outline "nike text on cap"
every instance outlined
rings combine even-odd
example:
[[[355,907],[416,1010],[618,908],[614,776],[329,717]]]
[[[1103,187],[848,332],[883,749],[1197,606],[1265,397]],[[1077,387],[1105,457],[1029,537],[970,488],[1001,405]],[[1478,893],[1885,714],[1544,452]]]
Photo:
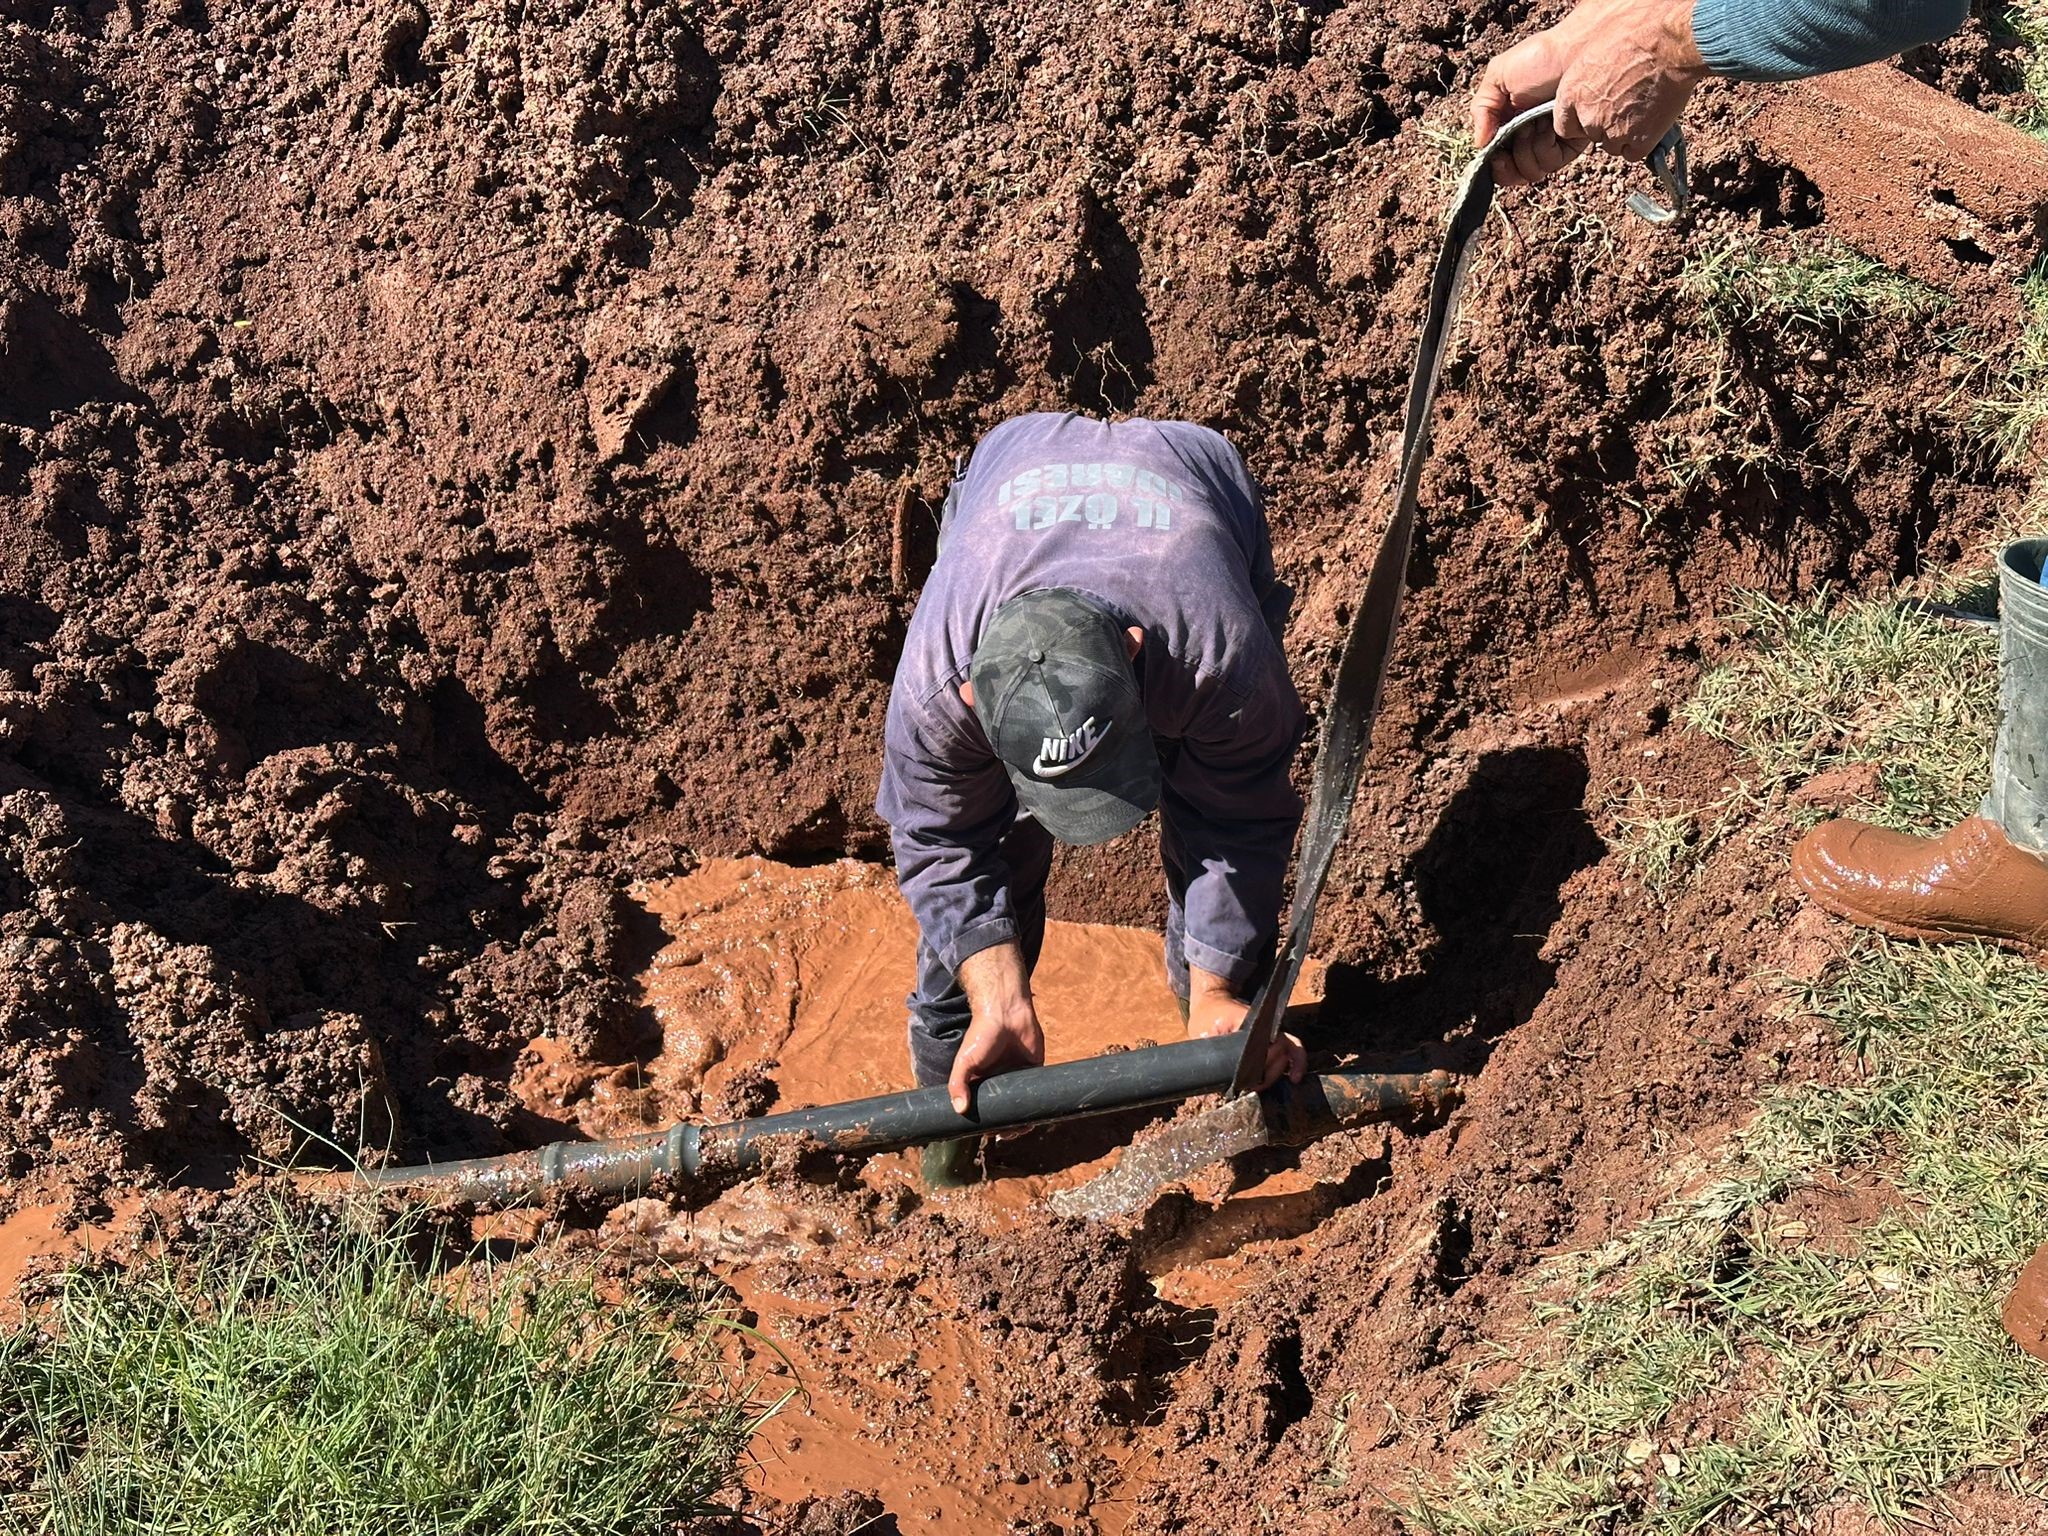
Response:
[[[977,717],[1007,770],[1021,806],[1062,842],[1081,845],[1106,841],[1132,828],[1159,802],[1160,767],[1129,656],[1124,625],[1101,606],[1071,589],[1049,588],[1021,594],[999,608],[976,649],[970,668]]]

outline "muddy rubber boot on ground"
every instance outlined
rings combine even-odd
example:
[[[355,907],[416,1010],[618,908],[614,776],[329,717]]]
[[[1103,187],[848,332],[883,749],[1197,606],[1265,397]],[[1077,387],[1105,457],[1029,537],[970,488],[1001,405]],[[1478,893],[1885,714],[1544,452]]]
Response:
[[[978,1136],[964,1136],[929,1144],[922,1149],[920,1165],[922,1183],[927,1192],[964,1187],[978,1181],[980,1176],[979,1155],[982,1138]]]
[[[2011,544],[2001,556],[2001,721],[1994,759],[1992,790],[1979,813],[1935,838],[1912,837],[1847,819],[1828,822],[1808,833],[1792,853],[1792,870],[1799,885],[1823,908],[1850,921],[1901,936],[1933,940],[1982,938],[2048,956],[2048,592],[2040,585],[2048,538]]]

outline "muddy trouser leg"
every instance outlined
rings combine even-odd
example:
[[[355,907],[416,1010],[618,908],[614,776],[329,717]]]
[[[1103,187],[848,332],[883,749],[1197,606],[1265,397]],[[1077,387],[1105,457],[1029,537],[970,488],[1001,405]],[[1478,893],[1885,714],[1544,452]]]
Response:
[[[921,938],[918,949],[916,986],[909,997],[909,1046],[914,1075],[919,1087],[945,1083],[972,1016],[969,1002],[955,977]],[[1020,817],[1001,843],[1001,854],[1010,871],[1010,899],[1027,970],[1034,969],[1042,947],[1045,923],[1045,887],[1051,864],[1054,840],[1037,821]]]
[[[2000,687],[2001,719],[1994,756],[1992,786],[1981,813],[1996,822],[2016,846],[2048,858],[2048,590],[2041,585],[2044,558],[2048,558],[2048,538],[2021,541],[2005,548],[1999,562],[2001,629]]]

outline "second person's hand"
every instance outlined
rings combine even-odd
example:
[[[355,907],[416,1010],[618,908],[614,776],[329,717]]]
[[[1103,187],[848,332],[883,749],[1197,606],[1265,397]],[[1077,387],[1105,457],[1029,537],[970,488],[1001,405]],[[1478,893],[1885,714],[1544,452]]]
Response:
[[[1484,146],[1514,114],[1549,99],[1556,103],[1550,123],[1531,123],[1493,159],[1495,177],[1501,186],[1524,185],[1549,176],[1595,145],[1630,160],[1643,160],[1680,116],[1689,97],[1709,73],[1691,32],[1693,0],[1585,0],[1559,23],[1522,41],[1489,62],[1472,99],[1475,141]]]
[[[1245,1027],[1249,1004],[1234,994],[1222,980],[1192,969],[1188,1024],[1189,1039],[1231,1034]],[[1268,1043],[1267,1056],[1259,1087],[1269,1087],[1284,1076],[1291,1082],[1300,1083],[1306,1074],[1306,1052],[1301,1042],[1293,1035],[1281,1034]]]

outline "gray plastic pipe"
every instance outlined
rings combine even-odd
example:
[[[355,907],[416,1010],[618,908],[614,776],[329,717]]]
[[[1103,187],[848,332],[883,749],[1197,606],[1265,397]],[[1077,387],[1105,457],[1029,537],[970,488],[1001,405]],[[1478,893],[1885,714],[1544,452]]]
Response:
[[[709,1126],[689,1124],[612,1141],[559,1143],[505,1156],[362,1172],[366,1181],[379,1186],[403,1186],[493,1204],[516,1204],[565,1187],[591,1193],[624,1196],[643,1191],[659,1178],[685,1179],[716,1187],[761,1166],[777,1147],[869,1155],[966,1135],[1064,1121],[1174,1102],[1227,1087],[1236,1067],[1242,1038],[1228,1035],[1145,1048],[1005,1074],[977,1084],[970,1114],[956,1114],[942,1086]],[[1343,1107],[1334,1125],[1441,1104],[1454,1089],[1447,1073],[1328,1074],[1308,1100]]]

